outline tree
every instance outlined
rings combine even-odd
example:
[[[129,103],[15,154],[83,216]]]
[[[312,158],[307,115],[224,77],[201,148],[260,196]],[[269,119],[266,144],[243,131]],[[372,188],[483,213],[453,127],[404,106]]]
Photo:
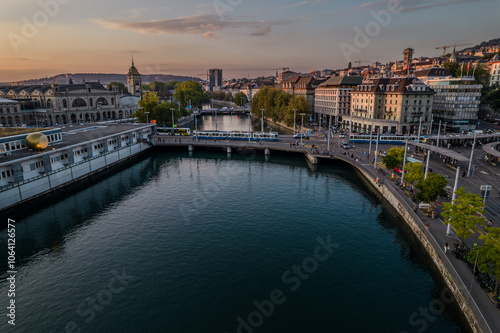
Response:
[[[474,71],[474,64],[470,63],[469,71],[467,71],[467,63],[461,63],[449,61],[443,64],[443,67],[454,77],[458,78],[462,76],[465,76],[474,74],[475,79],[480,83],[485,86],[489,85],[489,72],[488,68],[484,65],[480,63],[476,63],[476,68]]]
[[[445,188],[447,184],[447,178],[439,174],[429,173],[426,179],[422,179],[417,183],[416,187],[419,191],[415,197],[419,200],[425,202],[429,204],[437,199],[438,196],[442,196],[446,195]]]
[[[443,209],[442,216],[452,225],[456,232],[457,235],[461,240],[462,245],[464,240],[469,237],[475,232],[470,230],[477,229],[476,224],[482,223],[483,219],[476,214],[481,211],[484,207],[482,199],[479,195],[466,192],[463,186],[455,192],[457,198],[451,203],[443,203]]]
[[[478,267],[480,271],[499,277],[500,275],[500,229],[498,228],[489,227],[486,234],[480,235],[479,239],[480,239],[485,241],[483,245],[475,248],[472,254],[475,257],[477,250],[478,254]],[[498,295],[498,291],[499,279],[496,280],[494,295]]]
[[[209,103],[210,99],[208,95],[203,91],[203,87],[200,83],[193,81],[189,80],[178,85],[175,92],[174,97],[177,101],[181,103],[181,107],[185,108],[190,103],[191,106],[201,108],[205,104]]]
[[[411,186],[412,185],[416,182],[423,180],[424,176],[424,172],[422,163],[416,162],[410,162],[405,165],[405,175],[404,180],[408,182]]]
[[[393,147],[395,148],[390,148],[387,153],[387,155],[382,157],[382,163],[390,170],[394,169],[395,167],[399,167],[403,164],[404,154],[404,146],[403,148],[399,148]]]
[[[128,94],[128,90],[124,83],[113,81],[115,82],[112,82],[107,85],[107,90],[112,91],[116,89],[117,90],[121,93],[124,94]]]
[[[234,96],[234,100],[235,102],[238,106],[242,106],[248,103],[248,99],[245,93],[241,92],[239,92]]]
[[[139,109],[132,115],[137,118],[140,123],[145,123],[148,119],[152,120],[153,118],[146,115],[146,112],[149,112],[149,115],[154,112],[155,108],[157,107],[159,103],[159,99],[156,93],[150,92],[146,92],[139,101]]]
[[[307,100],[302,96],[298,97],[292,97],[288,106],[286,114],[284,120],[286,125],[290,127],[294,125],[294,109],[296,109],[295,114],[296,119],[295,120],[296,124],[301,124],[302,118],[301,113],[306,113],[304,120],[308,123],[310,111],[309,106]]]

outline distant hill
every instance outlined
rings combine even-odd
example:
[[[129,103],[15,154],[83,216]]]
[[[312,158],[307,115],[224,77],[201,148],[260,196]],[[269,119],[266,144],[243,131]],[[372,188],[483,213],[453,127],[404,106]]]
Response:
[[[112,82],[121,82],[125,84],[128,82],[125,74],[92,73],[76,73],[70,74],[60,74],[50,77],[11,82],[0,83],[0,85],[36,85],[58,83],[65,84],[70,77],[74,84],[81,83],[85,80],[87,82],[99,82],[105,86]],[[174,81],[184,81],[191,80],[200,82],[201,79],[187,76],[183,76],[164,74],[152,74],[150,75],[141,75],[143,83],[146,84],[150,82],[159,81],[165,82]]]
[[[480,51],[494,47],[496,47],[500,46],[500,38],[495,38],[497,39],[492,39],[488,41],[484,41],[477,45],[460,50],[458,53],[465,53],[471,51],[476,51],[474,52]]]

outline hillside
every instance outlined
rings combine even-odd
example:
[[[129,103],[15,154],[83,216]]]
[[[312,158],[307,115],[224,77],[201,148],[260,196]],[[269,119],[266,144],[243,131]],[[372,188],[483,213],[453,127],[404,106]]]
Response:
[[[72,79],[73,83],[82,83],[85,79],[85,82],[100,82],[105,86],[111,82],[121,82],[125,84],[128,82],[125,74],[94,73],[76,73],[70,74],[61,74],[50,77],[41,78],[12,82],[0,83],[0,85],[36,85],[57,83],[64,84],[68,81],[67,77]],[[165,82],[172,81],[185,81],[189,80],[198,81],[202,81],[198,78],[193,77],[164,74],[152,74],[150,75],[142,75],[142,80],[145,85],[150,82],[159,81]]]

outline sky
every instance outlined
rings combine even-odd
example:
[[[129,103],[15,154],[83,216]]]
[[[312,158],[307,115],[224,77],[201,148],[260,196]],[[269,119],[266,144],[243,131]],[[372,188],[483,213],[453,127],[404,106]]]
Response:
[[[297,72],[346,67],[349,61],[386,62],[402,59],[402,51],[408,47],[414,48],[414,57],[440,55],[443,51],[434,49],[442,45],[465,44],[475,45],[483,41],[500,37],[498,18],[500,7],[500,0],[354,0],[350,1],[330,0],[287,1],[241,0],[216,0],[212,1],[178,0],[0,0],[0,82],[37,78],[64,73],[127,73],[133,55],[136,66],[141,74],[169,74],[199,76],[211,68],[222,68],[224,79],[275,75],[276,68],[288,68]]]

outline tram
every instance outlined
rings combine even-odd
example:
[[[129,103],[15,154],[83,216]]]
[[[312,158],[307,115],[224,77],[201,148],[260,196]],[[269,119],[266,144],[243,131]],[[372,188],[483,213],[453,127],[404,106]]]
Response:
[[[230,140],[249,141],[279,141],[279,136],[277,132],[262,132],[228,131],[194,131],[193,133],[194,139],[214,140],[222,140],[226,139]]]
[[[418,136],[413,136],[393,135],[388,134],[384,135],[380,135],[378,139],[379,144],[405,144],[406,139],[408,138],[408,141],[418,141]],[[372,136],[365,134],[351,134],[349,137],[349,141],[356,143],[369,143],[371,138],[372,143],[377,143],[377,135],[372,135]],[[423,140],[426,136],[419,136]]]

